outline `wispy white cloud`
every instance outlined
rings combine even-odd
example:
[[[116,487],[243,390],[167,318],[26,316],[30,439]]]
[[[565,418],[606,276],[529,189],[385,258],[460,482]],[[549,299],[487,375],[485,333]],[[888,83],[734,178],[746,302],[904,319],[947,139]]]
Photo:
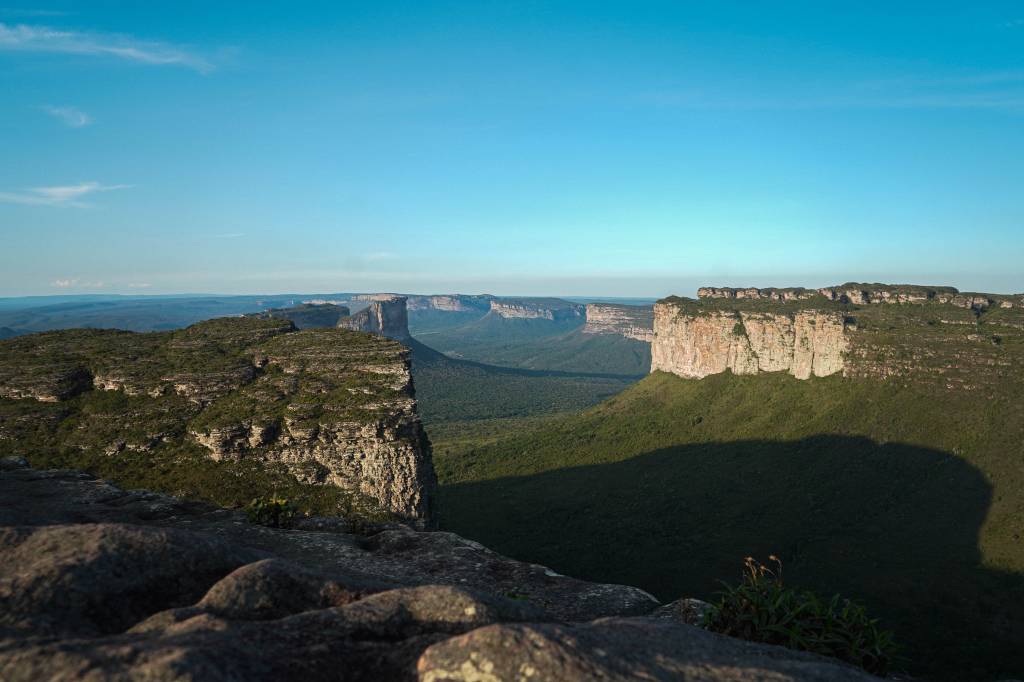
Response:
[[[128,287],[132,289],[144,289],[149,288],[153,285],[148,282],[131,282],[133,283],[128,283]]]
[[[92,123],[92,118],[86,113],[72,106],[63,106],[43,105],[42,110],[66,124],[68,126],[74,128],[78,128],[86,126]]]
[[[1004,26],[1007,28],[1019,28],[1024,27],[1024,18],[1018,18],[1005,22]]]
[[[51,287],[63,289],[79,289],[84,288],[89,289],[102,288],[107,285],[101,281],[83,281],[77,278],[59,278],[54,280],[50,283]]]
[[[213,238],[222,239],[231,239],[243,237],[246,235],[242,232],[231,232],[229,233],[224,233],[216,234],[212,235]]]
[[[180,46],[154,41],[147,41],[124,35],[55,29],[47,26],[22,24],[12,25],[0,22],[0,50],[27,52],[54,53],[100,56],[109,56],[139,63],[158,65],[176,65],[190,68],[206,74],[214,68],[208,60]]]
[[[379,251],[362,254],[363,260],[374,262],[375,261],[391,260],[392,259],[398,258],[398,254],[388,251]]]
[[[0,203],[46,206],[67,206],[84,207],[89,205],[78,201],[90,194],[128,188],[131,185],[104,185],[93,181],[80,183],[75,185],[38,187],[16,192],[0,192]]]
[[[67,16],[71,13],[58,10],[35,9],[13,8],[0,8],[0,16],[17,17],[58,17]]]

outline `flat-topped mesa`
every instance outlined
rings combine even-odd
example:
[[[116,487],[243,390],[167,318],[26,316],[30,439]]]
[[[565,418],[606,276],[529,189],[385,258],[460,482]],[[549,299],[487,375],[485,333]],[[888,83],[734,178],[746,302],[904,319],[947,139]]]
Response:
[[[935,286],[871,284],[862,283],[849,283],[816,290],[828,300],[859,305],[882,304],[923,304],[930,303],[951,305],[980,312],[996,305],[1003,308],[1021,307],[1022,301],[1020,295],[1004,295],[969,292],[959,292],[955,287]]]
[[[655,304],[652,371],[663,370],[688,378],[700,378],[728,370],[738,374],[785,371],[801,379],[841,373],[844,377],[892,380],[908,385],[931,385],[956,390],[991,390],[1007,381],[1024,381],[1016,367],[1022,366],[1021,350],[1024,346],[1024,295],[962,293],[951,287],[851,283],[812,291],[804,289],[738,289],[702,288],[698,299],[670,297]]]
[[[559,299],[547,298],[525,298],[517,299],[503,298],[490,301],[490,309],[492,314],[508,319],[543,319],[557,321],[580,319],[586,314],[584,306]]]
[[[445,312],[478,312],[482,313],[489,310],[489,302],[494,297],[487,295],[474,295],[453,294],[449,295],[416,295],[408,296],[407,306],[409,311],[434,310]]]
[[[372,299],[366,298],[360,300],[372,300],[368,307],[350,316],[339,320],[337,326],[341,328],[372,333],[398,340],[406,340],[410,338],[408,326],[407,298],[403,296],[388,294],[360,295],[366,297],[372,296],[377,297]]]
[[[242,317],[210,320],[179,331],[140,334],[107,330],[71,330],[23,336],[0,342],[0,438],[11,455],[45,447],[83,453],[84,458],[155,456],[204,448],[209,458],[229,465],[254,461],[282,467],[303,483],[334,485],[355,492],[416,526],[429,526],[436,483],[430,445],[416,410],[408,349],[388,338],[336,328],[297,330],[289,320]]]
[[[800,287],[788,288],[755,288],[751,287],[743,288],[721,287],[700,287],[698,291],[698,298],[743,299],[759,299],[783,301],[814,299],[818,292]]]
[[[844,313],[812,310],[790,313],[777,313],[753,311],[694,310],[672,303],[658,302],[654,308],[654,340],[652,344],[652,371],[667,371],[686,378],[701,378],[729,370],[736,374],[786,371],[799,379],[827,376],[843,370],[843,355],[847,348]]]
[[[328,303],[302,303],[304,304],[286,308],[274,308],[247,315],[249,317],[256,317],[262,319],[283,319],[292,321],[298,329],[329,327],[336,327],[342,318],[350,316],[351,312],[347,306]]]
[[[652,307],[602,303],[589,303],[585,307],[586,323],[582,331],[588,334],[617,335],[649,343],[654,339],[653,321],[654,315]]]

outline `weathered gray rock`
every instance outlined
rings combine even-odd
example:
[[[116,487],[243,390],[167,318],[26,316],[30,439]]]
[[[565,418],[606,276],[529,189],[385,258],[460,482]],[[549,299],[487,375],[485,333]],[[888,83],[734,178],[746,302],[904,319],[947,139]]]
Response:
[[[15,461],[0,474],[0,678],[7,682],[35,682],[39,680],[253,681],[304,680],[493,680],[686,679],[735,681],[752,679],[865,680],[870,678],[833,662],[781,649],[743,643],[676,623],[679,609],[662,608],[650,617],[615,618],[568,625],[610,615],[648,614],[658,603],[636,588],[588,583],[559,575],[540,566],[513,561],[450,533],[417,532],[404,527],[363,537],[341,533],[275,529],[247,524],[238,513],[142,491],[128,492],[76,471],[34,471]]]
[[[592,680],[625,681],[646,680],[720,682],[747,680],[792,680],[830,682],[862,682],[878,679],[838,662],[773,646],[757,645],[710,633],[695,627],[642,618],[627,619],[613,618],[573,626],[553,624],[499,624],[478,629],[433,645],[418,659],[417,668],[420,682],[493,682],[519,680],[554,680],[569,682]]]
[[[586,323],[582,331],[589,334],[607,334],[618,335],[650,343],[654,338],[653,323],[653,309],[649,306],[636,306],[600,303],[592,303],[585,306]]]
[[[228,545],[219,539],[170,528],[151,528],[119,524],[78,524],[29,527],[6,527],[0,530],[0,552],[5,570],[0,577],[0,628],[36,635],[89,636],[122,631],[146,615],[165,608],[192,603],[226,573],[257,558],[259,553]]]
[[[409,338],[407,303],[406,297],[390,294],[379,294],[375,295],[364,295],[361,299],[370,301],[369,306],[351,316],[342,318],[338,321],[337,326],[342,328],[372,333],[401,341]]]

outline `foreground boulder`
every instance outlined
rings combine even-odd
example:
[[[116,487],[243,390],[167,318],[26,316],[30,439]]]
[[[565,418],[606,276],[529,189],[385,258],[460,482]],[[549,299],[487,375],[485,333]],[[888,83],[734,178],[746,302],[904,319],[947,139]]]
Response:
[[[584,680],[595,679],[790,680],[864,680],[873,678],[836,662],[775,647],[755,645],[712,634],[685,624],[644,591],[624,586],[594,584],[559,575],[543,567],[511,560],[453,534],[418,532],[403,527],[370,529],[371,535],[267,528],[248,524],[241,514],[151,493],[124,491],[81,472],[31,470],[21,460],[0,465],[0,662],[0,679],[7,681],[66,680]]]

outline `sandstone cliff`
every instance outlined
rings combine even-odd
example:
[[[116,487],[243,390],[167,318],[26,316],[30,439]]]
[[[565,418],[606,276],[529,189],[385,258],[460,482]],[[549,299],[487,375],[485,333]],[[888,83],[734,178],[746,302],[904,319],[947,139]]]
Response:
[[[241,514],[142,491],[125,491],[77,471],[32,471],[24,461],[0,459],[0,566],[0,677],[9,682],[74,679],[307,681],[350,680],[443,681],[557,680],[561,682],[697,679],[712,682],[767,680],[867,682],[876,678],[830,659],[713,634],[695,626],[685,603],[659,607],[653,596],[633,587],[591,583],[560,575],[542,566],[515,561],[453,534],[377,526],[356,536],[328,519],[302,519],[294,529],[282,530],[250,525]]]
[[[408,296],[408,311],[414,311],[433,310],[445,312],[463,313],[478,312],[482,314],[490,309],[490,302],[493,297],[488,295],[472,295],[452,294],[450,295],[438,295],[426,296],[414,295]]]
[[[363,300],[371,300],[370,306],[349,317],[343,318],[338,322],[338,327],[351,330],[367,332],[398,340],[404,340],[409,338],[407,303],[407,299],[402,296],[387,294],[364,295]]]
[[[83,461],[96,456],[119,457],[158,456],[199,444],[212,460],[283,467],[304,483],[333,485],[360,493],[379,506],[417,524],[429,524],[435,483],[430,447],[418,416],[411,382],[408,349],[383,337],[339,329],[296,330],[287,319],[221,318],[175,332],[138,334],[128,332],[77,330],[29,335],[5,341],[0,349],[0,439],[10,455],[46,447],[81,452]]]
[[[654,339],[653,320],[653,308],[646,306],[636,306],[600,303],[592,303],[585,306],[586,323],[582,331],[588,334],[613,334],[650,343]]]
[[[1024,341],[1024,296],[961,292],[951,287],[851,283],[812,291],[798,288],[744,289],[701,287],[698,300],[672,297],[655,305],[652,371],[663,370],[693,379],[729,370],[738,374],[785,371],[801,379],[840,373],[847,377],[890,380],[908,384],[932,384],[956,390],[992,390],[1012,374]]]
[[[785,371],[800,379],[834,374],[843,370],[843,355],[847,347],[843,313],[802,311],[791,314],[762,312],[692,311],[671,303],[657,303],[654,310],[655,337],[652,347],[652,370],[668,371],[687,378],[699,378],[729,370],[736,374]]]
[[[490,309],[492,314],[508,319],[543,319],[555,321],[571,320],[584,318],[585,310],[584,306],[559,299],[543,298],[503,299],[490,300]]]

